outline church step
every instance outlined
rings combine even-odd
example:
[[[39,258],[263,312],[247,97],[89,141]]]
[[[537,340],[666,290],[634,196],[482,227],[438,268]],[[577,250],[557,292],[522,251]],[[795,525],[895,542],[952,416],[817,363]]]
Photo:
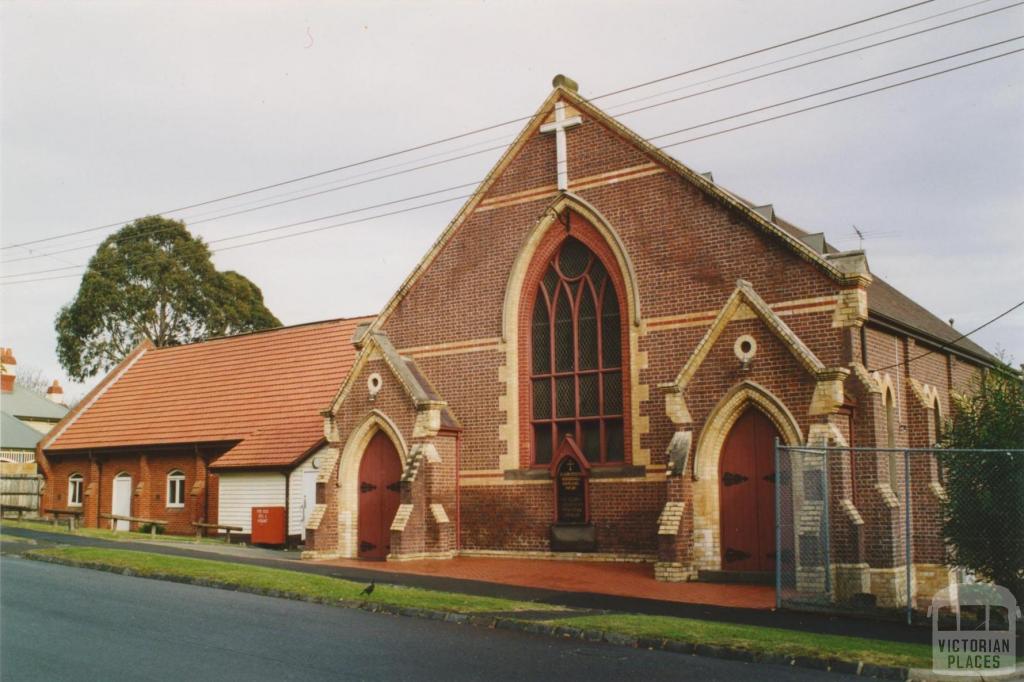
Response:
[[[775,582],[775,573],[768,571],[739,571],[717,570],[700,570],[698,573],[698,580],[702,582],[721,583],[735,583],[754,584],[773,585]]]

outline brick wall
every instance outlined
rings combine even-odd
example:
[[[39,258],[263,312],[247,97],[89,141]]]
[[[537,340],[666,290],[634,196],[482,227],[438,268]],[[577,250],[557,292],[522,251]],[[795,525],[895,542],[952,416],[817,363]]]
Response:
[[[216,522],[216,485],[208,503],[206,490],[210,485],[207,476],[207,455],[197,455],[189,446],[180,450],[98,453],[92,462],[86,455],[52,455],[48,457],[47,485],[44,494],[44,507],[62,509],[70,508],[67,500],[69,476],[76,473],[83,475],[83,526],[109,528],[110,521],[99,517],[101,513],[111,513],[114,477],[123,472],[129,474],[132,480],[131,515],[167,521],[166,532],[172,534],[194,534],[191,522],[206,519]],[[183,507],[167,507],[167,475],[175,469],[185,473],[185,498]],[[203,483],[202,490],[193,490],[197,480]],[[131,530],[138,530],[134,523]]]

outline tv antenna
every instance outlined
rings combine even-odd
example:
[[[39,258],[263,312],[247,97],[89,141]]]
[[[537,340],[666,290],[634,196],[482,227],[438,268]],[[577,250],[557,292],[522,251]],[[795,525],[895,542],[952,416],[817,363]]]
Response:
[[[856,225],[852,225],[853,230],[857,236],[859,241],[859,250],[863,250],[863,242],[864,236],[862,232],[858,229]]]

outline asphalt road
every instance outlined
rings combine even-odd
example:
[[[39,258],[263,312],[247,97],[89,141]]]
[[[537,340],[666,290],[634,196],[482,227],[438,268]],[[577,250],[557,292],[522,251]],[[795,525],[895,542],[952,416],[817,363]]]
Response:
[[[28,680],[250,680],[327,679],[562,680],[699,679],[703,681],[749,679],[804,680],[841,680],[845,677],[810,670],[753,664],[577,642],[565,642],[546,637],[384,615],[40,563],[14,557],[1,557],[0,562],[0,674],[5,682]]]
[[[0,552],[12,553],[32,548],[60,544],[101,547],[207,559],[289,570],[363,582],[373,579],[382,583],[565,606],[571,608],[680,617],[779,628],[792,630],[926,644],[931,642],[931,626],[909,628],[901,623],[789,611],[774,611],[694,604],[601,594],[552,590],[453,578],[334,566],[318,562],[298,561],[298,554],[235,545],[207,544],[200,545],[184,542],[118,542],[82,536],[50,533],[36,529],[4,528],[0,543]],[[10,552],[3,549],[19,542],[33,543]]]

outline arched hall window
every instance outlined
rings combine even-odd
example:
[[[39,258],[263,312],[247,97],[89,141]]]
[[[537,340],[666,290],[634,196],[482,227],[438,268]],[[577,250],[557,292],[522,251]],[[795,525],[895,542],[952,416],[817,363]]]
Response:
[[[183,507],[185,503],[185,474],[179,470],[172,470],[167,477],[167,507]]]
[[[570,236],[550,260],[535,294],[531,325],[531,417],[534,464],[550,464],[553,453],[565,435],[571,435],[588,461],[595,463],[624,462],[621,310],[614,286],[601,260],[580,241]]]
[[[884,401],[886,433],[886,447],[892,449],[896,447],[897,416],[894,397],[891,390],[886,389]],[[900,457],[898,453],[890,451],[888,455],[888,463],[890,486],[898,498],[902,498],[904,492],[900,475]]]
[[[82,506],[82,496],[84,477],[78,473],[74,473],[69,477],[68,484],[68,506]]]

